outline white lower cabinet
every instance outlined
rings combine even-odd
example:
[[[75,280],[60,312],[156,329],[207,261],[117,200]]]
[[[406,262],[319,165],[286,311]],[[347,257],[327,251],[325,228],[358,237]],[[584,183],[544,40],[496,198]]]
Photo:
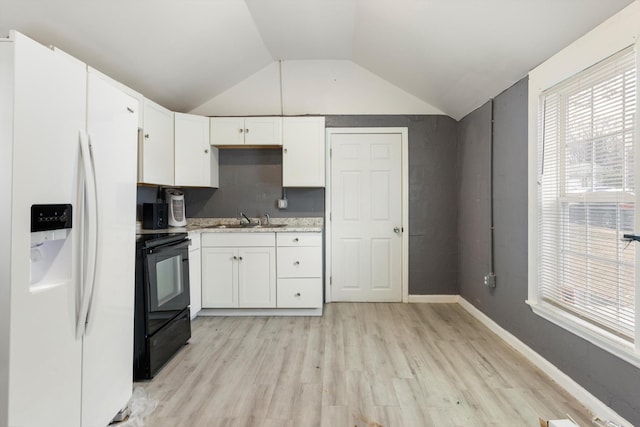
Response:
[[[293,232],[204,232],[201,236],[202,282],[202,309],[236,309],[241,308],[264,309],[268,308],[287,309],[321,309],[323,304],[322,253],[322,235],[318,232],[299,233]]]
[[[322,268],[322,239],[320,233],[277,233],[277,308],[321,308],[323,303]]]
[[[237,263],[234,257],[237,258],[237,248],[202,247],[202,304],[203,308],[233,308],[238,307],[237,286]]]
[[[188,254],[189,258],[189,275],[190,297],[190,314],[192,319],[195,318],[202,307],[201,300],[201,279],[202,275],[201,264],[201,250],[200,233],[196,232],[189,232],[189,238],[191,241]]]
[[[276,255],[274,247],[247,247],[238,249],[238,306],[242,308],[271,308],[276,307],[276,275],[275,264]]]
[[[202,308],[276,308],[276,266],[275,233],[202,233]]]
[[[321,278],[277,278],[277,308],[317,308],[322,307],[323,300],[322,289],[322,282]]]

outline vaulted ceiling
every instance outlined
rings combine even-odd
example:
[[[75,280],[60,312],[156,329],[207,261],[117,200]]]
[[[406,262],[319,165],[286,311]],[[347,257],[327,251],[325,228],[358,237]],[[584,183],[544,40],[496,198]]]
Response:
[[[459,119],[524,76],[531,69],[633,1],[631,0],[229,0],[121,0],[99,1],[75,0],[52,1],[34,0],[3,0],[0,6],[0,35],[6,35],[9,29],[16,29],[45,44],[55,45],[174,111],[191,111],[277,60],[335,59],[349,60],[453,117]]]

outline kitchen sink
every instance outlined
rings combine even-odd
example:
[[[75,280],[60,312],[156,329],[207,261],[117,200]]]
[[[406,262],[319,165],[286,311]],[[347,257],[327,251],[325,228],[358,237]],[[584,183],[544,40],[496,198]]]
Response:
[[[210,228],[223,229],[230,228],[228,229],[235,228],[248,228],[248,226],[244,226],[239,224],[216,224],[218,225],[213,225],[201,227],[204,228]]]
[[[264,225],[252,223],[253,224],[242,223],[244,224],[220,224],[202,227],[204,228],[225,229],[245,229],[256,228],[260,229],[269,228],[281,228],[286,227],[287,224],[264,224]]]

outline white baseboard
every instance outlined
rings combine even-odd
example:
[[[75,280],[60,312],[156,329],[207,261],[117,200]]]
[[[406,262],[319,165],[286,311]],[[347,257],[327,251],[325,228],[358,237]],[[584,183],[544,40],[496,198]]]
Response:
[[[632,426],[632,424],[619,415],[613,410],[552,364],[516,337],[507,331],[462,297],[460,295],[458,302],[463,308],[509,345],[524,356],[573,396],[592,412],[596,416],[602,419],[612,421],[624,426]]]
[[[450,295],[408,295],[408,303],[458,303],[459,295]]]

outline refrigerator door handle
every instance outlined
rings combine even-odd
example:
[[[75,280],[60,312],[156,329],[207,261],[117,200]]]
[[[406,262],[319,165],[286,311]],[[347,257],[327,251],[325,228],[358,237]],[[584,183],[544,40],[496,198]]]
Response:
[[[84,223],[85,227],[84,241],[86,245],[82,262],[82,269],[83,273],[82,282],[80,311],[77,320],[76,336],[79,340],[85,333],[88,321],[89,312],[91,307],[91,302],[94,292],[98,245],[98,207],[96,181],[92,152],[91,139],[87,133],[82,130],[80,132],[80,152],[82,161],[84,177],[84,192],[85,200],[84,207],[85,219]]]

